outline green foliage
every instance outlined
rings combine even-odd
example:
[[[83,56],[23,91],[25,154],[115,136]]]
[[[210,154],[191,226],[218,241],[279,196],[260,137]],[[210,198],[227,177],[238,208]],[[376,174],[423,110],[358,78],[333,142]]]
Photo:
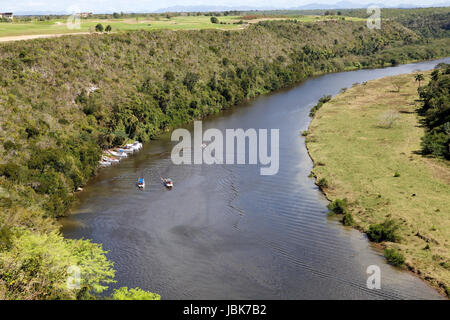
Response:
[[[398,234],[398,230],[399,226],[395,221],[390,219],[386,219],[383,223],[370,225],[368,231],[366,232],[370,240],[379,243],[385,241],[396,242],[400,240],[400,238]]]
[[[388,248],[384,250],[384,255],[386,258],[389,264],[396,266],[401,266],[405,263],[405,259],[402,253],[395,249],[388,249]]]
[[[382,8],[382,16],[386,19],[398,22],[410,29],[418,33],[424,37],[431,38],[444,38],[450,36],[450,28],[448,22],[450,19],[450,7],[433,7],[431,8],[401,9],[392,9]],[[342,14],[355,17],[365,18],[369,15],[366,10],[356,9],[349,9],[345,10],[341,10]]]
[[[105,254],[100,245],[92,243],[86,240],[65,240],[58,233],[54,232],[43,234],[27,231],[22,231],[15,234],[12,238],[9,250],[0,252],[0,292],[4,291],[5,299],[77,299],[82,295],[86,298],[95,293],[101,293],[107,288],[106,284],[113,282],[114,271],[111,263],[106,259]],[[79,287],[70,288],[67,284],[68,277],[74,276],[71,272],[70,266],[79,268],[81,277]]]
[[[122,287],[119,289],[114,290],[114,292],[111,297],[112,300],[160,300],[161,296],[157,294],[151,292],[145,291],[139,288],[134,288],[129,289],[126,287]]]
[[[345,226],[350,226],[354,225],[354,220],[352,214],[348,212],[347,212],[343,215],[342,222]]]
[[[318,180],[317,185],[321,188],[327,188],[328,186],[328,182],[326,178],[322,178]]]
[[[107,27],[105,29],[106,32],[111,32],[112,30],[112,29],[111,25],[107,25]]]
[[[331,214],[346,214],[348,211],[348,202],[346,198],[344,199],[336,199],[327,205],[327,207],[330,211]]]
[[[185,77],[183,81],[183,83],[187,88],[188,90],[192,92],[194,88],[200,77],[199,76],[197,73],[189,72],[188,72]]]
[[[103,32],[104,28],[102,24],[98,23],[100,24],[98,24],[95,26],[95,30],[98,32]]]
[[[217,17],[211,17],[210,19],[211,23],[215,24],[219,23],[219,21]]]
[[[425,135],[422,139],[422,150],[423,154],[430,155],[437,157],[441,157],[450,160],[450,151],[449,147],[450,143],[450,65],[446,64],[441,64],[433,71],[431,81],[425,86],[418,88],[420,96],[423,100],[423,106],[418,113],[424,116],[424,122],[427,128]]]
[[[325,96],[321,98],[320,97],[318,104],[314,106],[311,110],[309,114],[310,117],[314,117],[315,113],[323,106],[323,104],[331,100],[331,96],[327,95],[329,96]]]

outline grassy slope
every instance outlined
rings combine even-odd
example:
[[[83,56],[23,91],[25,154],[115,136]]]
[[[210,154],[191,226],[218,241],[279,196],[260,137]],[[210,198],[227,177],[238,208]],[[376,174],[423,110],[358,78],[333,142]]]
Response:
[[[411,74],[375,80],[352,88],[334,98],[320,109],[311,123],[307,140],[308,149],[316,165],[313,171],[318,179],[325,177],[331,185],[323,190],[329,199],[348,198],[351,204],[351,210],[358,226],[365,230],[369,224],[379,223],[390,217],[401,222],[402,241],[397,244],[388,243],[387,247],[395,247],[401,250],[407,259],[407,265],[422,277],[436,286],[450,286],[450,272],[439,264],[450,261],[450,189],[450,167],[445,163],[430,159],[424,158],[416,153],[420,148],[420,139],[424,133],[415,110],[418,106],[417,84]],[[398,112],[399,118],[392,128],[387,129],[377,126],[382,115],[391,110]],[[399,92],[395,92],[392,81],[403,83]],[[430,250],[425,250],[427,242],[419,237],[417,233],[429,240]],[[400,177],[393,177],[396,171],[400,173]]]

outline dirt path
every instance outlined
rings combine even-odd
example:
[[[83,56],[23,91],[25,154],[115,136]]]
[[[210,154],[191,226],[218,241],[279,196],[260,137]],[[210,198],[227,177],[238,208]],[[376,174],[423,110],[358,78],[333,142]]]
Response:
[[[88,34],[91,32],[78,32],[76,33],[72,33],[52,34],[48,34],[28,35],[10,36],[4,37],[0,37],[0,42],[5,42],[16,41],[27,40],[43,38],[50,38],[63,36],[68,35],[77,35]]]

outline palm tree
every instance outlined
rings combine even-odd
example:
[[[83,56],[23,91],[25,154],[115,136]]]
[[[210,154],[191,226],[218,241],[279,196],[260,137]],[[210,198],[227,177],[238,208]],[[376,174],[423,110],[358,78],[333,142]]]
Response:
[[[419,73],[420,74],[416,74],[415,77],[415,81],[418,82],[419,82],[419,88],[421,85],[421,81],[425,80],[424,79],[424,78],[423,74]]]

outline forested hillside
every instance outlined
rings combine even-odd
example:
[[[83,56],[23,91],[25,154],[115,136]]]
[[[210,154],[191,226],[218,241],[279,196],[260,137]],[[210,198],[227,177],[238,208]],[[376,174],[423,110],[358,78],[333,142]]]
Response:
[[[437,157],[441,157],[450,160],[450,73],[450,65],[446,64],[433,71],[431,81],[425,86],[419,88],[419,93],[424,102],[420,112],[424,117],[424,122],[427,128],[426,133],[422,140],[423,153]]]
[[[381,19],[386,19],[397,22],[425,37],[441,38],[450,37],[450,7],[443,7],[441,8],[426,8],[404,9],[389,9],[383,8],[381,11]],[[352,9],[348,10],[341,10],[344,15],[352,16],[362,18],[367,18],[369,15],[365,9]]]
[[[385,22],[381,30],[369,30],[363,22],[327,21],[306,24],[294,21],[260,22],[240,31],[220,31],[216,30],[136,32],[101,35],[96,34],[0,44],[0,298],[91,298],[92,294],[101,293],[115,273],[100,247],[87,241],[64,240],[58,233],[54,218],[65,214],[72,202],[74,190],[85,183],[95,171],[103,148],[121,144],[128,139],[147,141],[163,130],[216,112],[247,99],[293,84],[315,74],[362,68],[385,66],[415,60],[430,59],[449,55],[450,39],[430,40],[394,22]],[[67,267],[74,264],[81,266],[82,272],[89,272],[89,281],[83,282],[80,289],[68,290],[64,284],[68,274]]]

